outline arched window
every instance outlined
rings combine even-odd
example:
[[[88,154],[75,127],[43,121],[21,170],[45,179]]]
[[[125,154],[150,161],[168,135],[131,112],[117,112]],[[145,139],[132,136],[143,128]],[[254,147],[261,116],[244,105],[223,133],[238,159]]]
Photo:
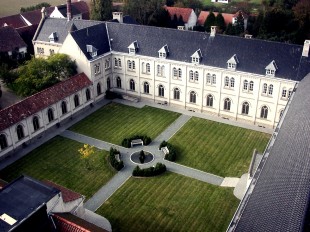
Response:
[[[250,81],[249,86],[249,91],[253,91],[254,87],[254,82],[252,81]]]
[[[135,61],[132,61],[132,70],[135,70]]]
[[[50,122],[54,120],[54,114],[52,109],[50,107],[47,112],[48,116],[49,123]]]
[[[161,74],[164,78],[165,76],[165,66],[163,64],[161,67]]]
[[[144,82],[144,93],[149,94],[149,83],[148,82]]]
[[[150,64],[148,62],[146,65],[146,73],[150,73]]]
[[[16,129],[18,140],[22,140],[20,139],[24,138],[24,133],[22,125],[18,125]]]
[[[216,75],[214,73],[212,76],[212,84],[214,84],[215,86],[216,82]]]
[[[34,116],[33,119],[33,125],[34,131],[37,131],[38,130],[40,126],[39,125],[39,120],[37,116]]]
[[[178,78],[181,79],[182,77],[182,71],[180,67],[178,70]]]
[[[207,84],[211,84],[211,74],[209,73],[207,73],[207,78],[206,76],[207,79],[206,80]]]
[[[270,83],[269,88],[268,94],[271,95],[273,94],[273,85],[271,84]]]
[[[163,85],[159,85],[158,90],[158,96],[164,97],[164,89]]]
[[[135,83],[133,79],[131,79],[130,82],[130,89],[131,91],[135,91]]]
[[[62,112],[62,114],[66,114],[67,112],[67,105],[65,101],[64,100],[61,104]]]
[[[229,87],[229,77],[226,76],[225,79],[225,87]]]
[[[230,80],[230,87],[233,88],[234,88],[235,84],[235,79],[232,77]]]
[[[246,90],[247,92],[248,88],[248,81],[246,80],[244,80],[243,85],[243,90]]]
[[[74,97],[74,103],[75,107],[78,107],[80,105],[79,101],[79,97],[80,96],[76,95]]]
[[[1,134],[0,137],[0,146],[1,150],[2,150],[8,147],[6,136],[3,134]]]
[[[174,91],[174,99],[176,100],[180,100],[180,92],[179,88],[175,88]]]
[[[122,88],[121,83],[121,78],[119,77],[118,76],[116,80],[117,84],[117,88]]]
[[[265,83],[264,82],[263,87],[262,93],[265,94],[267,93],[267,84]]]
[[[231,100],[228,98],[227,97],[224,101],[224,110],[230,111],[231,105]]]
[[[118,62],[117,58],[114,58],[114,66],[117,67],[118,66]]]
[[[242,114],[244,114],[248,115],[249,111],[249,103],[248,102],[244,102],[242,105]]]
[[[111,87],[111,84],[109,76],[107,79],[107,89],[108,91]]]
[[[130,60],[127,61],[127,66],[130,71],[132,68],[132,64]]]
[[[161,66],[159,65],[157,65],[157,76],[162,76],[161,70]]]
[[[266,106],[264,106],[261,108],[261,112],[260,117],[266,119],[267,119],[268,115],[268,107]]]
[[[88,102],[91,98],[91,94],[89,89],[87,88],[85,92],[86,96],[86,99]]]
[[[190,81],[193,81],[194,79],[194,74],[192,70],[190,70],[189,73],[189,77]]]
[[[196,93],[193,91],[191,91],[190,94],[190,103],[196,103]]]
[[[286,98],[287,96],[287,91],[285,87],[282,89],[282,98]]]
[[[120,57],[118,60],[118,66],[121,67],[122,66]]]
[[[207,106],[212,107],[213,107],[213,97],[210,93],[207,97]]]
[[[97,85],[97,96],[101,95],[102,94],[101,85],[99,82]]]
[[[195,81],[198,81],[199,79],[199,75],[198,70],[197,72],[196,70],[194,75]]]
[[[173,68],[173,76],[176,77],[178,76],[178,72],[176,68]]]

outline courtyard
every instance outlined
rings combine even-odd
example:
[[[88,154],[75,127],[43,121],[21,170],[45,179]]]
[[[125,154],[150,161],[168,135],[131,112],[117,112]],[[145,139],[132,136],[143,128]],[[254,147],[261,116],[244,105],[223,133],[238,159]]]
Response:
[[[85,207],[106,217],[112,224],[114,230],[143,231],[150,227],[154,231],[200,231],[202,227],[206,231],[224,231],[237,207],[239,201],[233,194],[233,188],[220,187],[225,177],[239,177],[246,172],[254,149],[263,150],[268,141],[268,135],[262,133],[230,126],[148,106],[137,108],[114,103],[105,106],[76,124],[60,135],[51,140],[16,162],[0,171],[0,178],[10,181],[22,174],[30,175],[41,180],[47,179],[85,195],[87,199]],[[142,148],[128,149],[120,146],[122,139],[135,134],[144,134],[150,136],[153,141],[150,145],[144,147],[155,155],[154,161],[148,165],[153,165],[157,162],[163,162],[167,167],[168,172],[158,177],[146,178],[134,178],[130,176],[135,164],[130,161],[129,155],[133,150]],[[163,159],[163,155],[157,148],[162,139],[171,142],[178,150],[177,164]],[[111,146],[115,147],[120,150],[126,167],[118,172],[114,171],[107,161],[108,151]],[[89,171],[85,166],[77,151],[85,142],[98,148],[92,157]]]

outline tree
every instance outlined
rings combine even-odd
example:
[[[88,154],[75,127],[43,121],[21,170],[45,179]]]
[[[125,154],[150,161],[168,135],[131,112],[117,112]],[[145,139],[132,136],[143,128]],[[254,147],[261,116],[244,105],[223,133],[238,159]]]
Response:
[[[84,144],[84,146],[77,151],[80,153],[81,157],[81,159],[85,160],[86,168],[89,169],[89,159],[91,155],[95,153],[94,148],[94,146],[90,146],[89,144]]]
[[[3,63],[2,65],[1,63],[0,70],[0,80],[1,78],[6,85],[10,85],[17,79],[17,75],[15,71],[9,69],[8,64]]]
[[[28,96],[38,92],[53,85],[61,80],[65,79],[72,76],[72,75],[76,74],[76,66],[75,62],[70,60],[69,56],[64,54],[55,54],[47,59],[39,58],[33,58],[30,60],[25,62],[25,65],[21,66],[18,70],[18,78],[15,80],[14,85],[18,94],[24,96]]]
[[[169,6],[174,6],[175,2],[174,0],[166,0],[166,5]]]
[[[112,19],[112,0],[91,0],[91,12],[90,17],[92,20],[96,20],[105,21]]]
[[[42,7],[48,7],[52,6],[50,4],[46,2],[41,2],[43,3],[40,3],[34,6],[30,6],[25,8],[23,7],[21,7],[20,11],[21,13],[25,12],[32,11],[40,9],[42,9]]]
[[[211,30],[211,26],[215,26],[215,18],[216,20],[214,13],[212,12],[211,11],[207,18],[204,24],[205,30],[208,32],[212,31]]]
[[[225,21],[224,18],[220,12],[216,17],[215,20],[215,24],[221,32],[225,31],[226,27]]]
[[[159,8],[161,9],[156,10],[151,16],[149,20],[149,21],[148,25],[160,27],[169,27],[170,23],[170,16],[168,12],[168,11],[163,8]]]
[[[244,18],[242,13],[240,12],[242,11],[239,11],[236,21],[235,26],[234,24],[235,30],[236,35],[241,35],[243,34],[245,29],[244,26]]]

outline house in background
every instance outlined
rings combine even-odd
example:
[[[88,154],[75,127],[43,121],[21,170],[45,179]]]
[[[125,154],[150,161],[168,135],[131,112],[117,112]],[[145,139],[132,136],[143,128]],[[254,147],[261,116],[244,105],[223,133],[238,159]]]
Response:
[[[54,18],[67,18],[68,16],[67,14],[70,10],[72,19],[89,19],[89,10],[87,5],[86,2],[82,1],[71,3],[71,0],[67,0],[67,4],[60,5],[55,7],[53,11],[49,16],[49,17]],[[70,9],[67,8],[71,7],[70,8]]]
[[[24,58],[26,53],[27,53],[27,45],[23,40],[17,31],[17,30],[12,27],[8,26],[0,28],[0,59],[3,60],[9,59],[18,60]]]
[[[171,18],[172,21],[175,15],[179,19],[182,17],[184,24],[186,30],[191,29],[196,25],[197,21],[197,16],[194,11],[193,9],[189,8],[171,7],[165,7],[165,8],[168,12]]]
[[[211,0],[211,2],[216,3],[225,3],[227,4],[232,1],[230,0]]]

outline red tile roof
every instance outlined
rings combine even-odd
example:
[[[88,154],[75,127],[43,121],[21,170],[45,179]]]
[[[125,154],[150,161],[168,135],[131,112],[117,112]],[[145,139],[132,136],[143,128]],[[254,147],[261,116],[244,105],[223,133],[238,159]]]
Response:
[[[13,51],[16,49],[24,47],[27,47],[26,43],[23,40],[17,31],[13,27],[7,26],[5,27],[1,27],[0,30],[0,52],[4,52]]]
[[[201,11],[198,18],[197,23],[199,25],[203,26],[207,18],[210,13],[209,11]],[[232,22],[234,16],[233,14],[223,13],[222,14],[223,18],[224,17],[225,24],[227,25]],[[216,17],[219,13],[217,12],[213,12]]]
[[[86,87],[91,85],[91,82],[87,76],[83,73],[74,76],[65,81],[59,83],[51,87],[33,95],[15,104],[4,109],[0,110],[0,131],[1,131],[15,124],[39,111],[46,108],[51,105],[69,96]]]
[[[10,26],[14,28],[17,28],[27,26],[27,24],[22,18],[19,14],[15,14],[17,15],[13,15],[0,18],[0,27],[6,26],[4,25]]]
[[[44,183],[61,191],[63,200],[65,203],[68,202],[76,200],[83,197],[82,195],[73,191],[62,186],[50,181],[46,180],[45,179]]]
[[[178,19],[181,15],[182,17],[184,22],[187,23],[191,14],[193,10],[190,8],[171,7],[165,7],[165,8],[168,12],[172,20],[175,14],[176,15]]]

